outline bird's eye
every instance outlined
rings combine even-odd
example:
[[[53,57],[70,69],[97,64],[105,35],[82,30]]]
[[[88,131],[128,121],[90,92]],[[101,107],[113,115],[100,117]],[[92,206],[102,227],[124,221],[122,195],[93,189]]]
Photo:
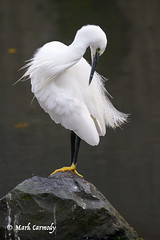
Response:
[[[97,48],[97,52],[99,53],[100,52],[100,48]]]

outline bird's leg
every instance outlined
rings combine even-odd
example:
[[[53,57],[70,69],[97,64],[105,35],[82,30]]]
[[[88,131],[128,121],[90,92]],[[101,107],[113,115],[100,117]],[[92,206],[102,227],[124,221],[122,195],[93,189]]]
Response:
[[[76,165],[78,157],[79,148],[80,146],[81,138],[80,137],[76,135],[75,143],[75,147],[74,152],[73,159],[72,163]]]
[[[73,170],[71,171],[73,171],[78,175],[82,177],[84,177],[78,173],[76,169],[77,160],[78,156],[79,149],[81,140],[82,139],[78,136],[72,131],[71,132],[70,136],[71,138],[71,168],[73,168]]]
[[[75,149],[75,145],[76,135],[73,131],[70,132],[71,146],[71,164],[72,166],[74,155]]]
[[[72,171],[78,175],[78,176],[83,177],[83,176],[78,173],[76,169],[76,166],[78,154],[81,140],[80,137],[78,137],[72,130],[70,135],[71,139],[71,166],[69,167],[63,167],[59,169],[56,169],[52,174],[51,172],[50,176],[58,172]]]
[[[84,177],[78,173],[76,169],[77,162],[79,149],[81,140],[81,138],[74,133],[75,134],[74,147],[72,145],[73,143],[71,139],[71,167],[72,167],[73,165],[74,169],[73,171],[78,175],[82,177]],[[74,152],[72,152],[73,148],[74,150]]]

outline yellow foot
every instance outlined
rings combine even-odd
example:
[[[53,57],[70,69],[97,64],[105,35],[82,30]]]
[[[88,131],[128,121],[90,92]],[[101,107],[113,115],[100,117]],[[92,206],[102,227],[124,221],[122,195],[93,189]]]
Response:
[[[50,174],[50,176],[58,172],[72,171],[78,175],[78,176],[83,177],[83,176],[78,173],[76,169],[76,167],[73,163],[70,167],[63,167],[59,169],[57,169],[53,172]]]

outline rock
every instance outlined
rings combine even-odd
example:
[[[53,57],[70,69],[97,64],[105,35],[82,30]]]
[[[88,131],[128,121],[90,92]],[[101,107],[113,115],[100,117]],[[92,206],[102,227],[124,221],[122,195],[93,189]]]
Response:
[[[15,240],[62,240],[120,240],[140,240],[139,236],[134,230],[130,228],[128,224],[112,206],[104,196],[97,189],[94,185],[72,172],[67,172],[63,173],[59,172],[48,178],[44,178],[36,176],[26,180],[18,185],[4,197],[0,201],[0,239]]]

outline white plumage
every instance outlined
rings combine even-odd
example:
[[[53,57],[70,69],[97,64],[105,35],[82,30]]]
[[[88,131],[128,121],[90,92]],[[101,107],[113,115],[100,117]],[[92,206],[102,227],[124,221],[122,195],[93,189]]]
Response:
[[[95,52],[98,51],[100,55],[104,52],[107,42],[106,36],[100,27],[93,25],[88,25],[83,27],[78,31],[72,44],[68,46],[60,42],[55,41],[47,43],[36,52],[27,66],[28,68],[23,77],[29,76],[31,80],[32,90],[40,105],[50,116],[56,123],[59,123],[67,129],[74,131],[79,137],[91,145],[97,145],[99,142],[99,136],[104,136],[106,132],[106,125],[109,127],[116,128],[126,121],[127,115],[116,110],[108,98],[107,93],[104,87],[102,78],[98,73],[94,72],[92,83],[89,85],[88,83],[91,71],[91,67],[83,57],[86,50],[90,45],[91,50],[92,60],[94,59]]]

